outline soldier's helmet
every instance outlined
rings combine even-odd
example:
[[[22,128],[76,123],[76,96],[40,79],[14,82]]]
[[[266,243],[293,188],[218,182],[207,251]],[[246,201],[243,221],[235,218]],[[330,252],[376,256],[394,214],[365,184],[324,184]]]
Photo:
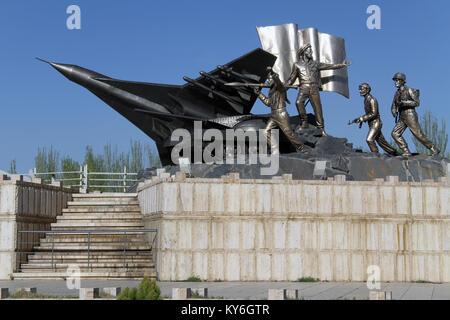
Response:
[[[401,80],[405,82],[406,82],[406,75],[403,73],[399,72],[395,74],[393,78],[393,80]]]

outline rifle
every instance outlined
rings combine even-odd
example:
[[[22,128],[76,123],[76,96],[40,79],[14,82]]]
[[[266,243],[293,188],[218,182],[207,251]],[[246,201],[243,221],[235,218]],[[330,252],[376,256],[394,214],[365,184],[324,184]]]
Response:
[[[348,122],[348,125],[350,125],[354,123],[358,123],[359,121],[359,129],[363,128],[362,127],[363,122],[358,120],[360,119],[358,118],[357,118],[353,120]]]
[[[255,88],[253,87],[264,88],[269,88],[270,86],[270,85],[263,83],[250,83],[244,82],[246,83],[240,82],[231,82],[225,84],[226,86],[237,87],[250,87]],[[288,85],[290,86],[284,86],[287,88],[296,88],[299,86]]]

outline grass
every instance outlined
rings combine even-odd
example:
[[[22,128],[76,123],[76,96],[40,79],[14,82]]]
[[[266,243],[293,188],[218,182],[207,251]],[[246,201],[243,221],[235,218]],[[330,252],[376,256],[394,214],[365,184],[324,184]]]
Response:
[[[441,282],[436,282],[421,280],[415,280],[417,281],[412,281],[412,283],[425,284],[425,283],[434,284],[441,284]]]
[[[61,296],[45,295],[28,292],[22,289],[18,291],[13,294],[9,295],[8,299],[79,299],[79,297],[77,296]]]
[[[186,282],[201,282],[203,281],[199,278],[194,276],[192,276],[183,281]]]
[[[318,279],[311,277],[304,277],[300,278],[296,281],[299,282],[319,282],[319,279]]]
[[[205,297],[196,293],[197,292],[191,292],[191,298],[198,299],[205,299]]]
[[[101,290],[100,289],[99,298],[108,299],[116,299],[117,297],[111,295]]]

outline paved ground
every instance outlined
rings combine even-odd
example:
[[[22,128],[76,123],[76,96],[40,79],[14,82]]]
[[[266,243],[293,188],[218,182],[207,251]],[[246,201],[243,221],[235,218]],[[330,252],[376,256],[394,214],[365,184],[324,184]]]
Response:
[[[369,290],[364,282],[317,282],[313,283],[303,282],[158,282],[164,297],[171,298],[172,288],[191,287],[189,288],[203,287],[208,288],[209,297],[229,299],[247,299],[258,300],[267,299],[267,293],[269,288],[299,289],[299,297],[308,300],[333,300],[337,299],[358,300],[368,300]],[[383,283],[380,290],[392,291],[393,300],[450,300],[450,283],[439,284],[425,283]],[[0,280],[0,287],[9,287],[12,294],[20,288],[29,287],[36,287],[39,294],[66,296],[78,296],[78,290],[69,290],[64,280],[14,280],[8,281]],[[81,281],[81,287],[137,287],[140,281]]]

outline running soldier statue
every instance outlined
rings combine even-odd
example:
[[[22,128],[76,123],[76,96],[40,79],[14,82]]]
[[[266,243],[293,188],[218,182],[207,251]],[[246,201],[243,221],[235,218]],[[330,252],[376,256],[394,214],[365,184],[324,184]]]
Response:
[[[349,124],[356,123],[360,123],[360,128],[363,122],[367,122],[369,126],[369,132],[367,136],[366,140],[371,152],[378,152],[377,142],[384,151],[389,154],[394,156],[398,155],[397,151],[387,142],[383,135],[381,130],[382,126],[382,122],[380,118],[378,107],[378,100],[371,95],[371,89],[370,85],[366,83],[361,83],[359,87],[360,96],[364,97],[364,103],[365,115],[359,117],[348,123]]]
[[[393,115],[396,120],[396,124],[392,132],[392,136],[395,141],[403,152],[403,156],[411,156],[411,153],[405,140],[402,136],[407,127],[408,127],[417,140],[419,141],[432,152],[432,155],[436,155],[440,152],[425,135],[422,130],[418,121],[418,116],[415,110],[420,104],[419,95],[419,91],[405,85],[406,81],[406,77],[405,74],[399,72],[394,75],[393,79],[395,84],[398,89],[395,94],[391,109]]]
[[[286,93],[287,89],[280,80],[278,74],[270,70],[268,77],[268,84],[270,87],[268,97],[261,93],[259,87],[254,88],[254,90],[263,103],[271,108],[271,114],[265,130],[265,135],[267,142],[273,153],[279,153],[279,147],[277,143],[271,140],[271,130],[278,126],[298,152],[304,152],[305,148],[293,131],[290,126],[289,115],[286,110],[286,99],[287,101]]]

